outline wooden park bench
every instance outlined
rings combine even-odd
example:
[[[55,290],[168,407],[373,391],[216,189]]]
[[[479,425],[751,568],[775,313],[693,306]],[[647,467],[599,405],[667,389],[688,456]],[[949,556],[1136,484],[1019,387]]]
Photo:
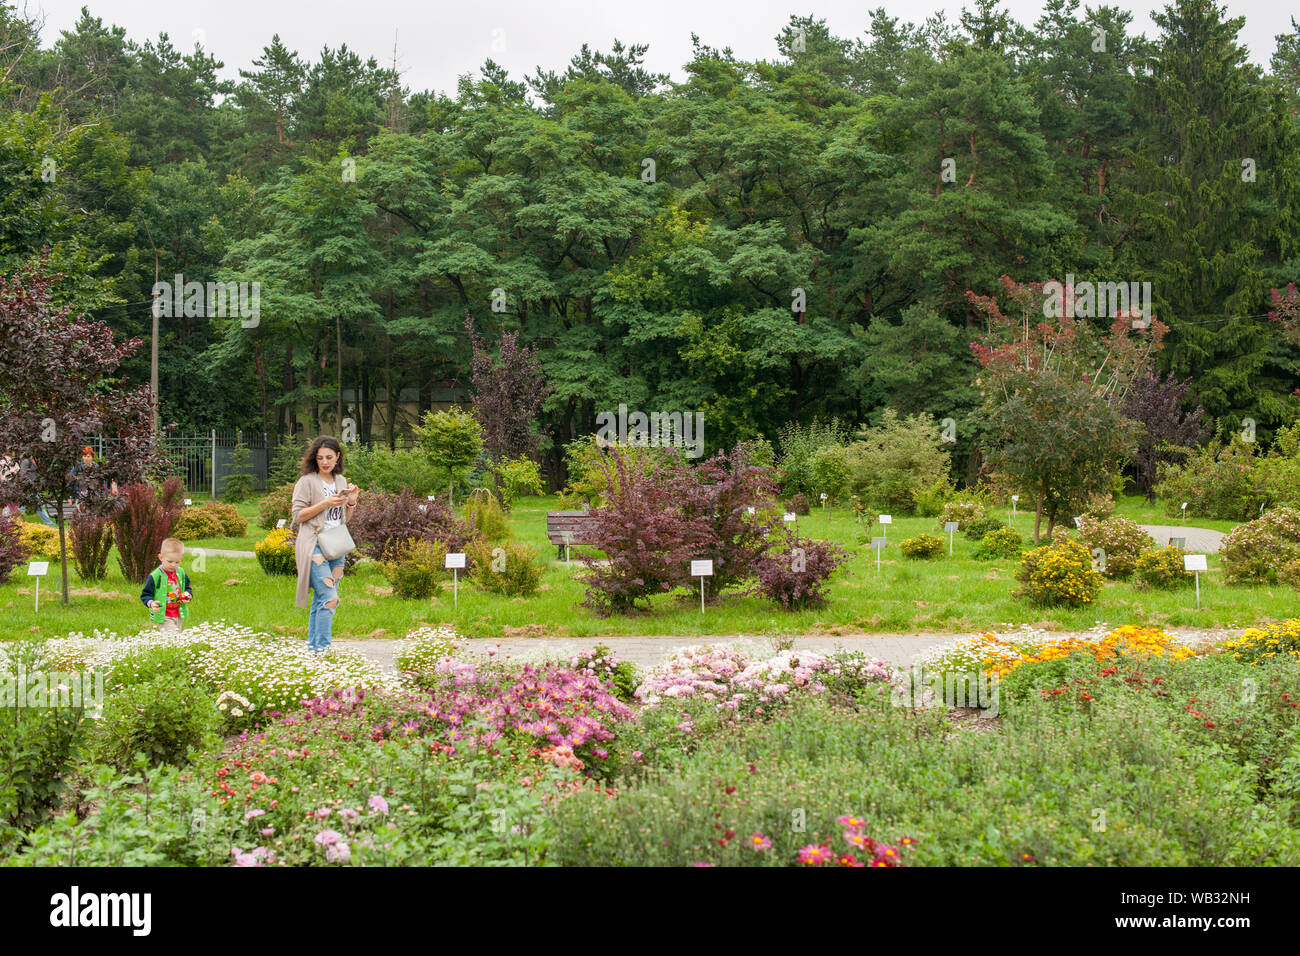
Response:
[[[557,559],[564,558],[566,545],[590,543],[593,518],[589,511],[553,511],[547,513],[547,536],[550,542],[557,545]]]

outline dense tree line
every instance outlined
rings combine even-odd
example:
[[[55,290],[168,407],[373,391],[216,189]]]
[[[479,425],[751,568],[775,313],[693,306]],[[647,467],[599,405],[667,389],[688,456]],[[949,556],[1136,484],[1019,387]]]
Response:
[[[1243,23],[1210,0],[1175,0],[1156,16],[1158,36],[1135,36],[1127,11],[1052,0],[1036,24],[1019,25],[993,0],[977,0],[954,24],[939,15],[918,26],[872,11],[862,39],[835,38],[820,19],[791,17],[770,60],[747,62],[698,40],[682,84],[643,69],[644,46],[583,47],[565,69],[515,80],[490,59],[451,96],[406,90],[395,72],[340,45],[309,61],[273,36],[253,68],[226,82],[211,51],[179,51],[165,35],[140,44],[85,10],[75,28],[51,40],[10,6],[0,6],[0,269],[10,271],[47,247],[63,277],[54,295],[127,336],[148,336],[155,278],[260,282],[260,322],[179,315],[161,320],[161,418],[186,428],[249,427],[275,434],[319,427],[321,405],[342,415],[341,389],[356,389],[358,432],[386,418],[402,389],[416,389],[425,408],[440,385],[471,383],[470,314],[489,343],[510,332],[534,352],[548,383],[540,417],[551,474],[558,479],[564,442],[594,430],[596,412],[616,407],[704,411],[709,450],[817,417],[876,422],[887,407],[957,422],[957,461],[971,461],[979,365],[969,346],[986,328],[972,297],[996,293],[1000,279],[1151,282],[1154,311],[1168,328],[1153,374],[1174,376],[1221,430],[1252,418],[1264,439],[1296,416],[1297,341],[1269,317],[1270,291],[1300,276],[1300,26],[1279,38],[1267,73],[1249,63],[1237,37]],[[130,382],[148,382],[147,347],[122,366]]]

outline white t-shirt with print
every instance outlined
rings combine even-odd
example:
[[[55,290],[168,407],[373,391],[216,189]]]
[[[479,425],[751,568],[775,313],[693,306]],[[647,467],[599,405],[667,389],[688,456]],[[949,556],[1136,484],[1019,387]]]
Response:
[[[326,509],[324,528],[327,529],[337,526],[342,523],[343,506],[332,506]],[[331,496],[337,493],[337,481],[332,481],[326,484],[322,479],[322,485],[326,494]]]

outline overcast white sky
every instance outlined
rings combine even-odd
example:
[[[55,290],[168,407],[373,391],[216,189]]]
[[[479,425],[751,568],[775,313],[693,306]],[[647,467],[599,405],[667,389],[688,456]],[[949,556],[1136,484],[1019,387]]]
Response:
[[[404,83],[410,90],[432,89],[454,95],[458,75],[477,72],[487,57],[505,66],[513,79],[521,80],[538,66],[560,72],[585,41],[595,50],[608,51],[614,39],[649,45],[646,67],[684,80],[682,65],[690,60],[692,31],[706,44],[720,49],[729,45],[740,59],[770,59],[776,56],[775,38],[792,13],[825,19],[833,35],[850,38],[862,37],[869,23],[867,11],[883,5],[891,16],[918,23],[941,8],[957,23],[963,0],[820,0],[812,6],[788,0],[731,0],[706,4],[695,0],[478,0],[302,0],[25,0],[29,12],[45,14],[44,46],[75,24],[83,4],[106,24],[121,25],[137,43],[167,31],[174,45],[189,51],[196,36],[224,63],[224,76],[236,80],[238,68],[248,69],[275,32],[305,59],[315,61],[322,46],[347,46],[388,66],[396,46]],[[1255,62],[1267,68],[1277,34],[1291,32],[1289,4],[1271,0],[1228,0],[1229,15],[1247,17],[1241,39]],[[1134,11],[1133,30],[1151,36],[1157,33],[1148,13],[1164,5],[1153,0],[1114,4]],[[1019,22],[1030,26],[1042,14],[1041,0],[1009,0],[1008,9]]]

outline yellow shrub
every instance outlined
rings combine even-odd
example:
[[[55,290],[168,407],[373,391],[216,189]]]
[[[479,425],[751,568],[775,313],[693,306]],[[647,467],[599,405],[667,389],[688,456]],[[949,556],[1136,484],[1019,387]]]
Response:
[[[1219,646],[1223,651],[1231,654],[1236,659],[1256,664],[1278,656],[1300,657],[1300,619],[1292,619],[1287,621],[1262,628],[1250,628],[1238,637],[1222,641]]]
[[[278,528],[270,531],[267,536],[255,544],[254,552],[261,567],[267,574],[278,575],[297,575],[297,569],[295,551],[295,537],[288,528]]]
[[[57,557],[60,551],[58,529],[34,522],[21,522],[19,533],[19,538],[30,557]]]

